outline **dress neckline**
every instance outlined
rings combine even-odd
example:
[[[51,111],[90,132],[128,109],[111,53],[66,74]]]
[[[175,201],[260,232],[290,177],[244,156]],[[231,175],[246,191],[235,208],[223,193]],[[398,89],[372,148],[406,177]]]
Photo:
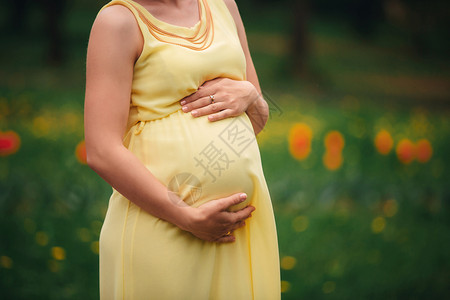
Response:
[[[198,30],[198,28],[201,24],[205,22],[205,10],[203,1],[207,0],[197,0],[198,5],[199,19],[196,24],[190,27],[177,25],[167,22],[157,18],[147,9],[144,6],[137,2],[132,0],[125,0],[132,3],[146,17],[154,24],[158,26],[159,28],[172,31],[179,33],[192,33],[192,31]]]
[[[133,7],[137,12],[141,21],[147,26],[151,35],[158,41],[180,46],[199,51],[207,49],[211,45],[214,38],[214,24],[210,8],[207,0],[198,0],[200,20],[192,27],[185,27],[165,22],[155,17],[144,7],[138,3],[132,0],[123,0]]]

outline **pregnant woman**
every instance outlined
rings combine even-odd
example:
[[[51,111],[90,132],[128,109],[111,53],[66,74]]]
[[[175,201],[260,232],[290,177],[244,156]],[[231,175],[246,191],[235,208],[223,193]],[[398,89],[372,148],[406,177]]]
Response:
[[[114,188],[100,236],[100,297],[106,299],[280,299],[280,280],[277,238],[271,200],[264,177],[256,136],[262,129],[268,117],[268,105],[261,96],[257,76],[249,53],[243,25],[234,0],[114,0],[103,7],[93,25],[88,47],[85,110],[85,131],[88,165]]]

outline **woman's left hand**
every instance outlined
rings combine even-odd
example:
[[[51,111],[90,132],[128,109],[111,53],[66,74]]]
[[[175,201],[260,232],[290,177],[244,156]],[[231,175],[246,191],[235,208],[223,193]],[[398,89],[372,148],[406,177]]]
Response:
[[[182,99],[180,103],[184,112],[191,112],[192,116],[197,117],[208,115],[209,121],[216,121],[231,117],[237,116],[245,112],[251,104],[258,100],[259,95],[256,89],[252,83],[248,81],[233,80],[228,78],[217,78],[206,82],[194,93]]]

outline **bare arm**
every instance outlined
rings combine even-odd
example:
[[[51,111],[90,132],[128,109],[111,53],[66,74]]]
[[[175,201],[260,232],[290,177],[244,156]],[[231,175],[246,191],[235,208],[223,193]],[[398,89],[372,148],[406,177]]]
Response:
[[[198,91],[182,100],[181,103],[184,112],[191,112],[194,117],[208,115],[209,121],[218,121],[229,117],[238,116],[245,111],[249,117],[256,135],[263,129],[268,119],[269,113],[269,107],[262,95],[258,79],[250,53],[243,23],[239,13],[238,8],[234,0],[223,0],[227,6],[233,18],[237,28],[239,38],[246,60],[246,73],[247,81],[239,81],[226,78],[218,78],[207,82],[200,87]],[[217,95],[216,99],[216,103],[212,103],[208,95]]]
[[[225,212],[226,208],[241,201],[238,194],[216,201],[212,201],[198,208],[193,208],[189,206],[181,206],[170,200],[167,188],[140,162],[138,158],[123,145],[122,140],[126,127],[128,116],[134,64],[142,49],[143,42],[141,33],[131,12],[123,6],[112,6],[103,10],[98,16],[93,25],[89,42],[87,57],[86,92],[85,99],[85,134],[88,165],[113,187],[125,197],[151,214],[172,223],[204,240],[226,242],[233,241],[233,236],[222,237],[227,231],[231,231],[243,225],[244,221],[255,208],[249,207],[235,213]]]
[[[255,97],[255,101],[251,102],[246,111],[251,121],[256,133],[259,133],[264,127],[268,119],[269,115],[269,108],[267,103],[263,98],[258,78],[249,49],[245,29],[235,0],[224,0],[236,24],[239,37],[245,56],[247,65],[246,66],[246,70],[247,80],[253,84],[257,91],[257,95],[253,97]]]

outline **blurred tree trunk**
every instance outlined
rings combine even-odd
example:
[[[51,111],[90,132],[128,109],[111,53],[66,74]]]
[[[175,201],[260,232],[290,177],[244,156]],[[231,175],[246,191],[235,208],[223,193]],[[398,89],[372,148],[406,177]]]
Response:
[[[380,23],[383,17],[382,12],[382,1],[378,0],[363,1],[357,0],[353,0],[351,4],[351,8],[349,12],[351,15],[348,17],[351,19],[353,27],[356,32],[360,38],[370,38],[374,35],[376,30],[376,26]]]
[[[63,23],[67,1],[68,0],[39,0],[35,1],[25,0],[8,0],[7,5],[8,13],[7,30],[15,34],[27,34],[30,26],[36,27],[36,24],[31,24],[28,20],[31,10],[38,9],[44,14],[44,21],[42,31],[47,41],[46,59],[50,64],[57,65],[61,64],[65,58],[64,47],[64,43],[63,34],[64,36]]]
[[[425,2],[418,0],[384,0],[384,10],[387,20],[391,23],[403,29],[409,37],[412,51],[418,57],[428,56],[433,54],[432,46],[437,46],[438,51],[448,52],[450,44],[449,42],[450,6],[447,2],[440,0],[432,0]],[[442,36],[437,40],[437,36]]]
[[[14,34],[18,34],[23,32],[26,26],[25,27],[25,22],[27,14],[27,8],[30,2],[29,0],[18,1],[16,0],[9,0],[8,3],[8,7],[11,11],[11,13],[7,15],[9,19],[8,22],[8,30],[14,33]]]
[[[291,10],[292,9],[293,24],[291,40],[291,63],[292,73],[296,76],[303,77],[307,76],[310,70],[309,70],[307,62],[310,50],[310,39],[308,31],[309,9],[309,5],[308,0],[296,0],[292,2]]]
[[[424,2],[417,0],[404,0],[408,16],[407,25],[410,32],[411,43],[414,53],[419,57],[431,55],[431,48],[432,38],[429,37],[435,32],[439,32],[442,21],[446,19],[448,22],[449,14],[449,5],[443,5],[443,1],[436,0]],[[443,14],[442,12],[447,12]]]
[[[56,65],[60,65],[63,61],[65,57],[64,49],[64,45],[63,34],[64,34],[63,27],[64,13],[67,1],[68,0],[40,0],[41,7],[44,11],[45,15],[45,20],[44,29],[48,40],[47,61],[51,64]]]

